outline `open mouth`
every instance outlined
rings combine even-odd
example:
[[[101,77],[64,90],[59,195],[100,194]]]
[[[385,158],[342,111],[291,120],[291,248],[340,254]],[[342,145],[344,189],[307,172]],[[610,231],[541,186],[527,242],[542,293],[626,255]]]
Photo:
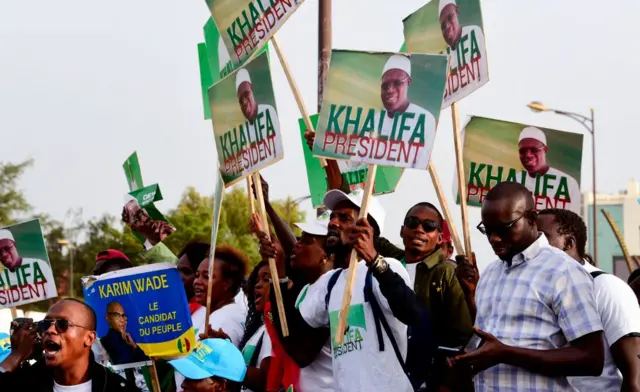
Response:
[[[258,303],[260,303],[263,297],[261,293],[259,292],[255,292],[254,294],[255,298],[255,302]]]
[[[194,289],[194,295],[197,296],[202,296],[206,295],[206,290],[205,290],[201,288],[197,287],[195,288]]]
[[[61,349],[61,345],[58,344],[51,340],[46,340],[48,341],[43,342],[43,346],[45,358],[53,358]]]

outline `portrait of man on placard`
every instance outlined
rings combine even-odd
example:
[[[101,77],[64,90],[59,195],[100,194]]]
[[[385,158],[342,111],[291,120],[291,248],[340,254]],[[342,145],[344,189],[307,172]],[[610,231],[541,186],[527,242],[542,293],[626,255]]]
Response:
[[[100,340],[100,342],[107,353],[113,365],[119,365],[147,361],[149,359],[133,340],[130,334],[126,331],[128,318],[123,307],[120,303],[113,301],[107,305],[106,314],[106,318],[109,328],[108,332]]]
[[[143,237],[152,245],[154,245],[162,241],[175,231],[175,228],[168,223],[161,220],[154,220],[147,212],[144,208],[141,208],[136,198],[130,195],[126,195],[126,203],[123,209],[122,216],[122,220],[130,227],[133,232],[138,234]]]

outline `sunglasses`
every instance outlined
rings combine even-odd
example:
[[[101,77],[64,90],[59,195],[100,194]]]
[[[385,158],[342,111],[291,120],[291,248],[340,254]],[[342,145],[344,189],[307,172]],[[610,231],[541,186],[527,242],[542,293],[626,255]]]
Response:
[[[116,316],[117,317],[126,319],[128,316],[126,314],[117,312],[108,312],[107,314],[112,316]]]
[[[82,326],[72,323],[67,320],[63,319],[45,319],[36,323],[37,333],[42,334],[48,330],[52,324],[55,325],[56,332],[60,334],[64,333],[71,327],[76,327],[85,329],[90,331],[94,331],[90,328]]]
[[[407,216],[404,221],[404,226],[410,229],[415,229],[421,225],[425,232],[432,232],[440,228],[440,226],[438,222],[429,219],[421,220],[419,218],[412,216]]]
[[[495,234],[499,236],[503,236],[507,234],[516,223],[526,215],[522,215],[508,223],[502,225],[490,226],[485,226],[483,222],[480,222],[477,226],[477,228],[482,234],[487,235]]]

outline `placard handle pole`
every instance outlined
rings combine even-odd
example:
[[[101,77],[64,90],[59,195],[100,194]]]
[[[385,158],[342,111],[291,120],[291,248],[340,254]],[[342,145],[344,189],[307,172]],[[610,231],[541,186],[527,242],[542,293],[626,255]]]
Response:
[[[307,130],[314,132],[315,130],[312,124],[301,94],[292,74],[289,66],[279,46],[277,39],[274,34],[271,39],[275,50],[295,98],[297,104]],[[320,164],[324,169],[327,165],[326,159],[319,158]]]
[[[432,161],[429,162],[428,170],[430,175],[441,207],[450,232],[455,249],[457,254],[464,254],[464,248],[463,248],[459,238],[456,226],[450,212],[446,198],[443,191],[435,168]]]
[[[275,259],[271,258],[268,260],[269,268],[273,282],[274,282],[273,287],[275,294],[277,304],[276,304],[283,336],[286,337],[289,335],[288,324],[286,318],[280,285],[278,282],[278,272]],[[268,239],[271,239],[269,223],[268,223],[264,197],[262,190],[261,178],[259,173],[254,174],[253,182],[256,189],[256,193],[258,201],[258,207],[265,233]]]
[[[465,248],[465,255],[471,259],[471,254],[472,254],[467,203],[467,186],[464,171],[464,166],[462,152],[462,145],[460,139],[460,128],[457,103],[453,103],[451,106],[451,110],[456,161],[458,188],[463,229],[463,233]]]
[[[254,199],[252,187],[253,185],[251,176],[246,177],[247,185],[248,195],[250,206],[250,213],[252,217],[255,212],[256,212],[255,201],[255,197]],[[256,192],[258,192],[258,189],[256,189]]]
[[[338,325],[335,335],[335,343],[341,345],[344,340],[344,334],[348,317],[356,274],[356,268],[358,263],[356,250],[352,250],[348,269],[342,303],[340,310]],[[359,219],[367,217],[369,205],[372,196],[376,173],[377,169],[377,165],[373,164],[369,164],[367,177],[365,185],[363,199],[358,218]]]
[[[154,359],[152,359],[152,363],[153,364],[149,365],[150,375],[152,386],[153,391],[156,392],[162,392],[160,388],[159,378],[158,377],[157,370]]]

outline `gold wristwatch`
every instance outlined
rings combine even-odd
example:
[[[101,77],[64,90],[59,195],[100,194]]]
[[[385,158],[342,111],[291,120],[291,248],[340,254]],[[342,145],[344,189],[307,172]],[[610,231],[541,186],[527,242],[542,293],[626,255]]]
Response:
[[[387,271],[389,267],[389,265],[386,261],[384,257],[380,255],[378,255],[372,264],[370,268],[372,268],[376,273],[381,274]]]

